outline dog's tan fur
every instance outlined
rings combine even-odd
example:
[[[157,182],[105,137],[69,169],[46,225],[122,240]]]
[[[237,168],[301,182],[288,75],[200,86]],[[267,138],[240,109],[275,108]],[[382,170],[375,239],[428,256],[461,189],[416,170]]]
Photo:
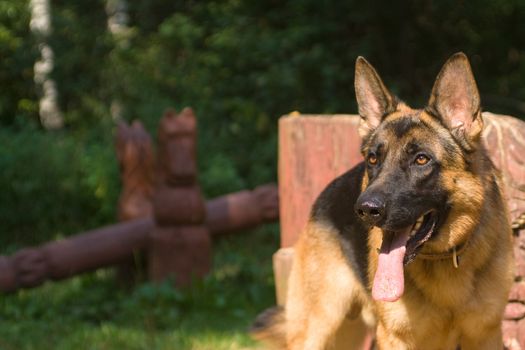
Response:
[[[482,126],[481,112],[476,109],[473,123],[461,131],[439,121],[425,110],[414,110],[399,102],[385,119],[379,122],[364,118],[362,133],[365,137],[375,130],[379,124],[417,113],[417,119],[431,126],[432,132],[416,128],[402,137],[420,140],[433,150],[441,162],[440,184],[450,195],[451,209],[437,236],[424,244],[420,254],[440,254],[467,243],[457,269],[450,259],[416,259],[405,267],[405,292],[397,302],[374,301],[370,294],[370,285],[364,287],[349,261],[340,233],[331,221],[312,217],[296,244],[294,261],[290,276],[287,304],[283,313],[276,312],[281,321],[273,323],[272,332],[260,325],[255,333],[261,338],[281,336],[277,347],[292,350],[344,349],[352,347],[341,338],[350,319],[360,317],[376,331],[376,342],[379,349],[402,349],[455,350],[459,346],[462,350],[502,349],[501,320],[513,275],[512,236],[501,188],[499,176],[488,159],[479,139]],[[384,232],[374,225],[368,232],[368,280],[373,281]],[[455,132],[460,132],[465,148],[470,148],[467,158],[443,148],[435,137],[452,138]],[[455,84],[443,70],[436,83],[429,105],[435,105],[449,96],[443,96],[443,88],[454,89],[446,84]],[[465,57],[456,55],[455,60],[464,60],[444,67],[457,70],[462,64],[468,72],[452,72],[456,74],[468,74],[470,67]],[[380,137],[402,145],[404,141],[384,130]],[[361,192],[369,186],[366,170],[361,179]],[[365,95],[358,96],[359,105],[366,104],[366,95],[371,89],[365,90]],[[368,114],[375,106],[360,108],[360,114]],[[387,91],[380,79],[376,89]],[[455,108],[454,104],[442,106],[438,104],[436,108]],[[271,323],[277,318],[271,317],[263,323]],[[473,86],[467,86],[468,92],[472,92]],[[443,115],[451,111],[442,110]],[[472,100],[476,103],[477,94]],[[366,154],[366,143],[363,150]]]

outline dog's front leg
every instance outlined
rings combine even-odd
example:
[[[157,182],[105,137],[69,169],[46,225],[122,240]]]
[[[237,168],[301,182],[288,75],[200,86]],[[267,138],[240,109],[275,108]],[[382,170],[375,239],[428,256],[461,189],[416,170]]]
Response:
[[[324,350],[334,343],[336,333],[349,313],[359,314],[365,293],[363,288],[349,264],[343,252],[337,231],[325,225],[321,226],[317,223],[310,223],[304,232],[295,248],[295,255],[289,282],[286,309],[286,320],[287,346],[289,350]]]
[[[359,314],[361,307],[357,300],[352,301],[352,294],[346,285],[336,285],[335,287],[341,291],[349,292],[351,293],[331,293],[327,294],[323,291],[317,295],[320,299],[308,297],[304,298],[300,304],[297,302],[289,302],[290,310],[286,316],[287,321],[288,347],[291,350],[320,350],[331,348],[333,344],[338,343],[339,348],[341,341],[335,341],[336,334],[344,322],[349,313],[355,314]],[[347,349],[352,349],[348,343],[344,348]]]
[[[474,338],[463,338],[461,341],[461,350],[486,350],[503,349],[503,345],[501,328],[499,325],[488,331],[481,332]]]

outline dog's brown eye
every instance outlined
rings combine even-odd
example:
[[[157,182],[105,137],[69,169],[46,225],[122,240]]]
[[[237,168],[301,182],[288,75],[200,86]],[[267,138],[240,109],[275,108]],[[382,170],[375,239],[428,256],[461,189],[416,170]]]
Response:
[[[374,154],[370,154],[368,157],[368,164],[371,165],[376,165],[378,161],[377,156]]]
[[[417,165],[423,165],[427,164],[430,160],[431,159],[427,156],[423,154],[420,154],[416,157],[415,161]]]

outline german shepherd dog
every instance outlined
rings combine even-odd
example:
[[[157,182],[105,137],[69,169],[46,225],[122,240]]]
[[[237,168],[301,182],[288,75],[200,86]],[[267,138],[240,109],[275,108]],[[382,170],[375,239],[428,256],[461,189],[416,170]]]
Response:
[[[295,256],[288,283],[287,303],[284,309],[275,308],[262,314],[256,321],[253,330],[256,338],[270,340],[278,349],[313,350],[352,347],[339,339],[349,318],[362,317],[375,331],[375,342],[378,349],[461,350],[502,349],[501,322],[513,276],[512,235],[500,179],[482,144],[483,121],[478,90],[467,57],[458,52],[446,62],[436,79],[428,104],[424,109],[412,109],[389,92],[373,67],[361,56],[356,61],[355,88],[361,122],[360,131],[364,161],[329,184],[316,200],[308,222],[295,247]]]

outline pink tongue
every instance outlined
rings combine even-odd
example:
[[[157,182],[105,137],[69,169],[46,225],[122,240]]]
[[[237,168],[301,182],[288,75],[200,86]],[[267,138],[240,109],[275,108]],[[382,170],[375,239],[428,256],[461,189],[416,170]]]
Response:
[[[406,249],[406,244],[409,237],[410,229],[407,229],[406,232],[399,232],[383,241],[378,260],[378,264],[372,288],[372,295],[375,300],[392,302],[398,300],[402,295],[404,291],[404,278],[403,261]]]

